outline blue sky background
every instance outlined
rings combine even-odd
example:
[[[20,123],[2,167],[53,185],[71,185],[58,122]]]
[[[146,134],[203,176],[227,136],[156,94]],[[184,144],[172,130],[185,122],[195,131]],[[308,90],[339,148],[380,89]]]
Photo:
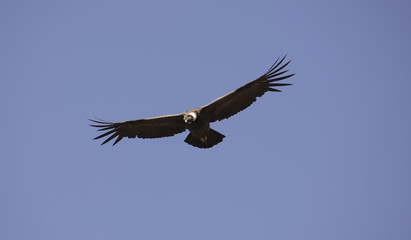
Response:
[[[411,4],[407,1],[176,1],[0,1],[0,93],[1,115],[0,158],[0,239],[14,240],[39,239],[43,240],[122,239],[239,239],[351,239],[411,239],[411,131],[410,122]],[[296,75],[289,80],[294,86],[283,88],[284,92],[267,94],[248,109],[227,120],[213,124],[213,128],[227,136],[222,143],[209,150],[197,149],[183,142],[187,133],[168,138],[154,140],[124,139],[114,147],[91,140],[99,133],[88,125],[88,118],[98,117],[110,121],[120,121],[178,113],[205,104],[263,74],[276,58],[285,54],[293,61],[288,68]]]

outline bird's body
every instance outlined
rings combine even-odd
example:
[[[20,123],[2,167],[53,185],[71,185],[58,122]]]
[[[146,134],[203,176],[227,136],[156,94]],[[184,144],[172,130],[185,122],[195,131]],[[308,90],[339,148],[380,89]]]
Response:
[[[155,138],[171,136],[183,132],[188,129],[191,133],[186,137],[185,142],[193,146],[201,148],[209,148],[221,142],[225,136],[222,134],[210,128],[210,123],[228,118],[243,110],[255,102],[257,97],[261,97],[265,92],[269,91],[280,92],[280,90],[271,87],[292,85],[285,83],[273,83],[288,78],[295,74],[280,76],[288,71],[280,71],[289,64],[289,61],[280,67],[285,57],[278,62],[278,59],[267,72],[256,80],[252,81],[230,93],[225,95],[202,107],[194,108],[180,114],[161,116],[159,117],[133,120],[122,122],[111,122],[92,120],[91,121],[98,123],[90,126],[101,128],[98,131],[107,131],[94,139],[110,136],[101,144],[104,144],[116,137],[117,137],[113,145],[117,143],[124,137],[133,138],[137,137],[142,138]]]
[[[195,120],[190,123],[186,122],[187,124],[187,128],[190,132],[192,134],[197,137],[199,137],[206,136],[209,130],[210,126],[209,120],[204,116],[200,113],[201,108],[196,108],[190,110],[183,114],[186,115],[194,114],[196,115]]]
[[[187,128],[191,133],[186,137],[185,142],[191,145],[201,148],[209,148],[217,144],[222,141],[225,136],[210,128],[210,121],[207,115],[201,113],[201,108],[196,108],[188,111],[184,113],[184,119],[191,117],[189,116],[194,116],[192,122],[185,120]]]

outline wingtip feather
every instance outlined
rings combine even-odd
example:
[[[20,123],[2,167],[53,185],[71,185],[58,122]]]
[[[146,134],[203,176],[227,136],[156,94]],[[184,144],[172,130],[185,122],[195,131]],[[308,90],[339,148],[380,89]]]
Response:
[[[268,91],[277,92],[283,92],[281,90],[272,88],[268,88]]]

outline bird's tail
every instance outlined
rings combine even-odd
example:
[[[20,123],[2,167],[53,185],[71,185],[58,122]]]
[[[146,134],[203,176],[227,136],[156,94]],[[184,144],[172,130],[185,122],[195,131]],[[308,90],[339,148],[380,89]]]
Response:
[[[223,141],[224,135],[210,128],[208,133],[207,136],[203,137],[199,137],[201,138],[192,135],[191,133],[186,137],[185,142],[193,146],[200,148],[210,148],[219,143]]]

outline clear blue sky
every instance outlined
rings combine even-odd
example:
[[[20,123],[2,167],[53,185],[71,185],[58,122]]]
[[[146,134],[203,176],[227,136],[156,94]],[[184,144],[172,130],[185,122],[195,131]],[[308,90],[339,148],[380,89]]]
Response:
[[[406,1],[290,1],[0,1],[0,96],[1,112],[0,159],[0,238],[5,240],[162,239],[191,240],[230,239],[345,240],[384,239],[411,240],[411,107],[411,81],[410,77],[411,49],[411,4]],[[114,147],[92,140],[98,133],[86,119],[96,117],[111,121],[120,121],[178,113],[206,104],[263,74],[276,58],[286,54],[292,61],[288,68],[296,75],[289,80],[293,86],[283,88],[283,93],[269,93],[245,111],[212,127],[227,136],[222,143],[209,150],[197,149],[183,142],[187,133],[168,138],[154,140],[124,139]]]

